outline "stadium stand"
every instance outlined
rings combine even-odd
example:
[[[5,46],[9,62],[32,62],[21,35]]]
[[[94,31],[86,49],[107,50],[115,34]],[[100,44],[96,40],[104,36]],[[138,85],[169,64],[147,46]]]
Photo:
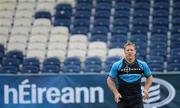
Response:
[[[147,61],[153,71],[158,72],[180,71],[179,67],[180,64],[179,59],[180,51],[179,47],[180,43],[179,33],[180,29],[180,2],[177,0],[0,0],[0,55],[1,71],[9,73],[37,73],[41,71],[45,73],[73,72],[77,73],[84,72],[108,72],[113,62],[118,60],[123,57],[124,57],[122,49],[125,42],[129,40],[136,43],[137,47],[137,57],[146,61]],[[38,66],[30,65],[24,65],[28,60],[34,58],[38,61]],[[66,61],[70,58],[75,58],[80,60],[77,66]],[[95,64],[100,58],[101,64]]]

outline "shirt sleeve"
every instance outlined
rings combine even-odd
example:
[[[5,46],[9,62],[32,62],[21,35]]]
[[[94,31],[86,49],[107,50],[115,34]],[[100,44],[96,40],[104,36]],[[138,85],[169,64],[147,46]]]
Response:
[[[152,75],[152,72],[147,64],[147,63],[144,62],[144,66],[143,64],[144,70],[144,75],[146,78]]]
[[[120,62],[115,62],[112,66],[110,72],[108,74],[109,76],[113,78],[113,79],[117,77],[118,69]]]
[[[144,75],[146,78],[152,75],[152,72],[146,62],[138,60],[140,64],[140,67],[143,68],[144,72]]]

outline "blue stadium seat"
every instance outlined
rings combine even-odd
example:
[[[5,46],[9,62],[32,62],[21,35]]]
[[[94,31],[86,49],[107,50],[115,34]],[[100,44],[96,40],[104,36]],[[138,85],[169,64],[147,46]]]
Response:
[[[77,0],[77,4],[82,3],[92,4],[93,1],[91,0]]]
[[[21,71],[21,73],[27,73],[25,74],[30,73],[38,73],[40,71],[39,67],[31,65],[26,65],[28,66],[22,66]]]
[[[180,26],[178,25],[173,25],[172,27],[172,31],[171,29],[172,34],[180,34]]]
[[[42,18],[46,18],[51,20],[52,16],[50,12],[41,11],[37,11],[39,12],[36,12],[34,16],[36,18],[34,19]]]
[[[152,7],[156,10],[169,10],[169,3],[167,2],[154,2],[154,7]]]
[[[149,24],[149,20],[145,18],[134,18],[132,24],[135,26],[147,26],[147,28]]]
[[[109,19],[100,18],[98,19],[94,19],[94,27],[96,27],[100,26],[109,28],[110,23],[109,20]]]
[[[102,62],[100,58],[98,57],[87,57],[84,62],[84,65],[97,65],[101,66],[102,64]]]
[[[94,17],[95,19],[102,18],[109,19],[111,14],[111,12],[106,10],[107,11],[103,10],[98,10],[100,11],[96,11]]]
[[[3,56],[4,58],[5,48],[4,50],[4,45],[0,44],[0,65],[2,62],[1,63]]]
[[[67,57],[66,59],[65,57],[64,64],[65,65],[71,65],[80,66],[81,64],[80,58],[76,57]]]
[[[40,70],[40,62],[38,58],[26,58],[23,60],[23,64],[21,68],[20,69],[21,73],[38,73]]]
[[[133,34],[130,36],[130,40],[136,43],[137,42],[147,42],[147,40],[148,40],[146,35],[142,34]]]
[[[151,35],[150,42],[167,42],[167,35],[161,34],[160,34],[156,33],[158,34],[154,33],[152,34]]]
[[[71,64],[67,64],[69,65],[64,65],[63,70],[64,73],[80,73],[81,71],[81,67],[77,65]]]
[[[143,60],[145,60],[147,54],[146,50],[147,46],[144,42],[141,47],[141,45],[137,45],[136,43],[136,51],[137,49],[136,55],[137,57]],[[144,45],[144,46],[143,47],[143,45]]]
[[[146,10],[136,10],[135,12],[134,10],[133,17],[134,18],[144,18],[148,19],[150,14],[150,12]]]
[[[97,4],[102,3],[112,4],[112,1],[110,0],[96,0],[96,2]]]
[[[56,73],[60,72],[61,68],[61,64],[59,59],[54,57],[50,57],[52,58],[48,58],[44,60],[43,65],[42,72],[45,73]]]
[[[114,63],[122,58],[118,57],[119,56],[110,56],[112,57],[107,57],[105,63],[105,72],[109,72],[113,64]]]
[[[60,66],[61,64],[61,60],[60,62],[59,58],[53,57],[49,58],[46,58],[43,63],[44,66],[49,65],[55,65]]]
[[[171,55],[167,58],[167,62],[168,64],[173,63],[180,63],[180,56]]]
[[[176,25],[180,25],[180,17],[174,17],[172,20],[172,24],[174,25],[178,24]]]
[[[92,35],[91,36],[90,41],[100,41],[107,42],[108,41],[108,37],[106,35],[102,34],[94,34]]]
[[[109,28],[103,27],[99,26],[101,27],[97,26],[99,27],[94,27],[91,32],[93,36],[94,35],[101,34],[107,36],[107,34],[109,30]]]
[[[150,1],[148,0],[134,0],[135,3],[150,3]]]
[[[39,67],[40,63],[39,59],[37,58],[25,58],[23,61],[23,66],[35,66]]]
[[[156,72],[163,72],[164,70],[164,65],[163,64],[155,63],[149,63],[148,65],[151,71]]]
[[[87,35],[87,34],[89,31],[89,27],[74,27],[71,29],[71,33],[74,34],[83,34]]]
[[[180,9],[180,1],[178,0],[176,1],[174,0],[173,7],[174,10],[176,10]]]
[[[60,71],[60,66],[54,65],[43,65],[43,67],[42,72],[45,73],[59,73]]]
[[[81,11],[77,11],[75,15],[74,14],[75,19],[90,19],[91,16],[91,12],[87,11],[83,11],[85,10]]]
[[[85,27],[89,28],[90,22],[90,20],[88,19],[75,19],[73,23],[73,25],[75,28],[78,27]]]
[[[114,43],[110,43],[108,46],[109,49],[116,48],[123,48],[124,47],[124,43],[122,42],[112,42]]]
[[[117,2],[115,5],[115,10],[123,10],[130,11],[131,3],[129,2]]]
[[[19,69],[15,66],[4,66],[0,68],[0,73],[5,74],[17,74],[18,70]]]
[[[143,34],[147,35],[148,30],[149,32],[148,27],[144,26],[133,26],[131,30],[131,33],[134,34]]]
[[[112,33],[110,40],[109,38],[110,43],[118,42],[121,43],[125,43],[126,42],[128,37],[125,35],[119,34],[113,35]]]
[[[76,6],[76,11],[87,11],[91,12],[92,6],[92,4],[86,3],[78,3]]]
[[[149,55],[164,56],[162,57],[166,58],[167,54],[167,50],[157,49],[151,49]]]
[[[171,55],[176,56],[180,56],[180,48],[178,47],[171,49],[170,54]]]
[[[169,11],[167,10],[154,10],[153,17],[156,18],[168,18],[169,16]]]
[[[9,58],[11,58],[18,59],[21,64],[22,62],[24,57],[23,52],[16,50],[12,50],[14,51],[10,51],[6,53],[6,57]]]
[[[167,26],[168,28],[169,23],[168,18],[154,18],[152,22],[153,25],[160,26]]]
[[[127,3],[131,4],[131,0],[115,0],[115,3]]]
[[[180,43],[180,41],[171,41],[170,48],[173,49],[177,49],[175,48],[179,47]]]
[[[172,34],[170,39],[172,43],[176,41],[180,41],[180,37],[178,33],[174,34]]]
[[[54,26],[65,26],[69,28],[70,28],[71,21],[68,19],[55,19],[53,23]]]
[[[144,2],[140,1],[142,2],[135,2],[134,7],[133,6],[134,10],[145,10],[149,11],[150,9],[150,2]]]
[[[167,44],[166,42],[161,41],[157,42],[159,41],[152,41],[150,44],[149,48],[152,49],[158,49],[167,50],[168,45]]]
[[[130,13],[129,11],[125,10],[116,10],[114,14],[114,19],[124,18],[129,19]]]
[[[122,25],[122,26],[115,25],[112,29],[111,31],[112,35],[127,35],[128,30],[129,32],[129,27],[125,26]]]
[[[151,55],[148,55],[150,56],[146,58],[146,60],[148,64],[150,63],[154,64],[152,63],[163,64],[165,61],[164,57],[160,56],[156,56],[155,54],[155,56]]]
[[[3,66],[14,66],[18,68],[19,65],[21,64],[19,59],[15,58],[4,58],[3,61]]]
[[[72,15],[72,6],[69,4],[59,3],[61,4],[57,4],[55,8],[56,10],[56,12],[64,11],[66,13],[70,15]]]
[[[100,73],[102,71],[102,67],[98,65],[85,65],[83,69],[84,72],[87,73]]]
[[[176,17],[180,17],[180,9],[176,9],[178,10],[173,10],[172,16],[174,17],[172,18]]]
[[[66,19],[70,20],[71,16],[71,14],[63,10],[59,11],[56,11],[54,16],[56,20],[57,19]]]
[[[117,27],[118,26],[123,26],[128,27],[129,25],[129,19],[125,18],[117,18],[119,19],[114,19],[113,26]]]
[[[171,63],[167,65],[167,71],[180,71],[180,64],[178,63]]]
[[[95,9],[97,11],[106,11],[110,12],[111,10],[112,5],[109,3],[97,3]]]
[[[168,27],[162,26],[153,26],[151,31],[153,35],[154,34],[156,33],[157,34],[167,34],[168,31]]]

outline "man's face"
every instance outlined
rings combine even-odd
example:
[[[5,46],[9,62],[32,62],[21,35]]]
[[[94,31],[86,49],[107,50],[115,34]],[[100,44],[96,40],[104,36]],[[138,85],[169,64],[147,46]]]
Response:
[[[125,50],[124,50],[126,58],[130,59],[134,59],[135,57],[136,51],[133,45],[130,45],[126,46]]]

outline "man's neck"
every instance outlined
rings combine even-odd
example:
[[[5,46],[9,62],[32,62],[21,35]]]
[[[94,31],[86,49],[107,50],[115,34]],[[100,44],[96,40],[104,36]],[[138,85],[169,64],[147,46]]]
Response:
[[[130,64],[134,62],[135,60],[135,58],[131,59],[127,58],[124,59]]]

